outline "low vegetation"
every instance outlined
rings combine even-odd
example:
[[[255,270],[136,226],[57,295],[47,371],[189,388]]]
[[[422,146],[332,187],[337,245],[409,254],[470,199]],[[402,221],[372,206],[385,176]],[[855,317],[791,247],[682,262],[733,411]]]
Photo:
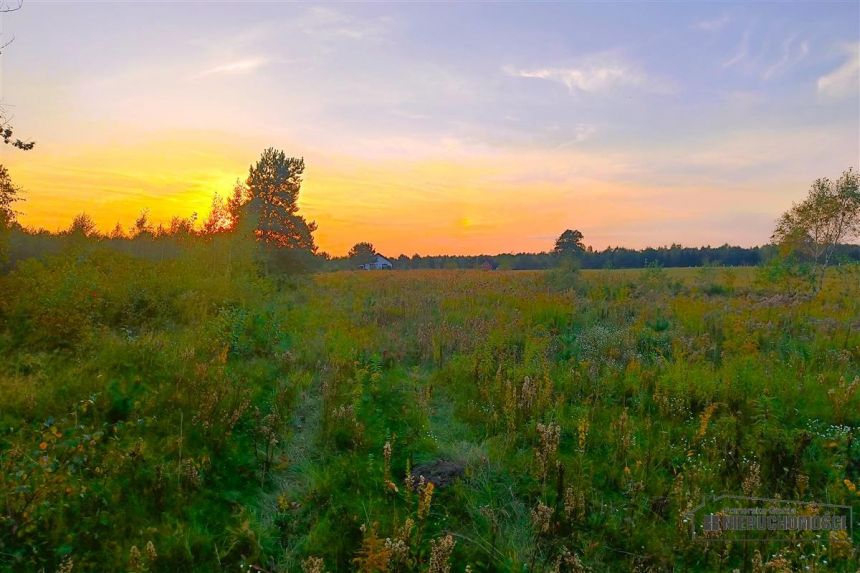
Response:
[[[24,264],[3,279],[0,444],[3,508],[0,530],[0,567],[13,571],[98,570],[159,571],[263,570],[474,571],[665,569],[715,570],[765,563],[815,564],[816,570],[853,570],[857,540],[800,537],[787,548],[730,546],[691,539],[682,515],[707,493],[726,492],[857,505],[860,458],[858,390],[860,383],[860,270],[850,265],[831,270],[817,295],[794,293],[765,269],[565,271],[561,277],[537,272],[433,271],[325,274],[276,285],[237,263],[230,269],[210,264],[212,244],[166,262],[148,262],[101,249],[81,250]],[[463,473],[443,488],[413,479],[411,469],[440,460],[452,461]]]

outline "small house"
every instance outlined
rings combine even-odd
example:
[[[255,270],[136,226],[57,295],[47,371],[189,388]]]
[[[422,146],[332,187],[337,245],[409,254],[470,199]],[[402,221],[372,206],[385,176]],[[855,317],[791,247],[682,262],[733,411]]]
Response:
[[[366,263],[358,266],[360,269],[367,270],[381,270],[392,269],[392,263],[387,259],[381,255],[376,254],[371,262]]]

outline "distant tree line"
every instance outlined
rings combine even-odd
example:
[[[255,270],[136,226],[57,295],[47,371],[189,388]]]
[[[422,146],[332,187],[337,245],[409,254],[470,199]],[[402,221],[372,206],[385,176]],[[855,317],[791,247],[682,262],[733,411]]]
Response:
[[[778,255],[777,246],[768,245],[745,248],[726,244],[718,247],[686,247],[674,244],[656,248],[635,249],[620,247],[609,247],[599,251],[588,248],[576,255],[575,259],[579,267],[585,269],[642,268],[650,266],[674,267],[725,266],[756,266]],[[492,255],[420,255],[388,257],[396,269],[438,269],[537,270],[557,267],[564,258],[556,252],[514,253]],[[837,245],[832,262],[860,262],[860,245]],[[350,257],[338,257],[326,261],[323,267],[328,270],[344,270],[357,268],[360,262]]]
[[[662,267],[754,266],[780,259],[791,265],[810,265],[818,270],[817,277],[819,287],[823,276],[821,269],[829,264],[860,261],[860,245],[850,243],[860,237],[860,175],[850,167],[835,181],[825,178],[815,180],[805,201],[794,205],[779,218],[770,244],[748,248],[726,244],[716,247],[685,247],[679,244],[654,248],[634,249],[619,247],[608,247],[599,251],[585,245],[583,232],[569,228],[559,235],[551,252],[484,255],[399,256],[395,258],[388,257],[397,269],[474,269],[535,270],[564,266],[591,269]],[[377,253],[371,242],[363,242],[355,245],[346,257],[329,259],[325,267],[331,270],[354,269]]]
[[[106,235],[97,234],[91,221],[87,215],[78,215],[68,229],[59,233],[28,229],[15,225],[6,231],[5,250],[9,264],[28,258],[60,253],[68,247],[85,241],[96,242],[109,249],[148,259],[161,259],[175,257],[196,240],[207,240],[227,232],[213,227],[211,219],[204,220],[204,227],[208,226],[208,232],[194,231],[194,218],[174,218],[168,225],[152,226],[145,211],[128,232],[119,227]],[[727,245],[716,247],[684,247],[676,244],[666,247],[638,249],[611,246],[601,251],[586,249],[575,257],[576,264],[583,269],[639,268],[651,266],[672,267],[725,266],[756,266],[778,255],[778,248],[773,245],[746,248]],[[428,269],[540,270],[557,267],[564,258],[555,252],[513,253],[491,255],[403,255],[387,257],[397,270]],[[352,270],[371,260],[375,251],[362,246],[350,257],[331,257],[324,253],[313,253],[308,250],[283,249],[282,259],[291,257],[293,261],[279,261],[280,265],[312,271]],[[840,245],[835,248],[831,263],[850,261],[860,262],[860,245]],[[277,270],[275,262],[270,270]]]
[[[142,212],[127,232],[119,224],[108,234],[99,233],[93,220],[85,213],[77,215],[66,230],[57,233],[24,228],[17,222],[15,204],[22,198],[6,167],[0,165],[0,269],[12,267],[20,260],[62,252],[70,247],[94,244],[143,258],[160,259],[174,257],[199,241],[219,241],[228,246],[230,237],[245,236],[255,244],[256,260],[265,273],[352,270],[382,254],[399,270],[428,269],[540,270],[560,267],[590,269],[722,266],[754,266],[777,260],[812,267],[820,287],[823,266],[845,262],[860,262],[860,245],[850,244],[860,234],[860,197],[857,173],[849,168],[838,180],[820,179],[814,183],[806,200],[793,206],[778,220],[771,244],[756,247],[724,246],[686,247],[679,244],[643,249],[613,247],[597,250],[585,245],[583,232],[567,229],[559,236],[551,251],[532,253],[511,253],[491,255],[388,255],[381,253],[368,241],[356,243],[345,257],[334,257],[319,251],[313,237],[317,224],[305,220],[298,212],[298,200],[304,168],[303,159],[288,157],[281,151],[271,148],[264,151],[243,182],[238,182],[226,200],[215,194],[209,216],[199,223],[196,214],[186,218],[173,217],[168,224],[153,225],[147,211]]]

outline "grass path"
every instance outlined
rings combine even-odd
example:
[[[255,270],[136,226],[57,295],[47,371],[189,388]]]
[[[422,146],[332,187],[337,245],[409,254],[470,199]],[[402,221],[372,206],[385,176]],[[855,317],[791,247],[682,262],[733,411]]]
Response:
[[[461,545],[468,546],[482,555],[481,560],[473,565],[483,567],[488,571],[509,571],[516,568],[514,564],[528,559],[534,546],[530,521],[530,508],[515,492],[515,478],[509,467],[498,459],[499,438],[484,438],[457,415],[455,400],[448,388],[434,380],[430,372],[420,374],[420,383],[433,388],[428,420],[430,433],[436,444],[435,459],[451,460],[466,465],[466,472],[462,480],[440,495],[434,510],[437,516],[445,516],[447,523],[469,523],[469,527],[454,527],[448,530]]]
[[[302,390],[287,428],[282,435],[281,462],[271,477],[272,485],[262,499],[260,506],[262,526],[267,529],[278,529],[278,519],[286,512],[297,512],[301,510],[301,502],[311,485],[312,474],[309,470],[321,462],[320,456],[314,447],[319,433],[322,415],[322,401],[320,395],[320,381],[316,378],[309,387]],[[279,556],[278,570],[299,570],[300,564],[299,556],[301,552],[297,545],[284,547],[283,554]]]

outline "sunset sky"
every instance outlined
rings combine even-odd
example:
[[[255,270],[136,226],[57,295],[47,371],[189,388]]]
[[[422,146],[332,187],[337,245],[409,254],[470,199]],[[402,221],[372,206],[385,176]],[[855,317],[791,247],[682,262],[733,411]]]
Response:
[[[307,161],[301,204],[302,213],[317,222],[320,248],[339,256],[357,241],[371,241],[385,254],[488,253],[547,250],[564,228],[578,228],[593,247],[766,243],[778,214],[804,195],[813,179],[860,167],[860,8],[857,2],[740,4],[651,2],[496,5],[217,3],[26,3],[20,11],[2,15],[3,38],[15,40],[2,54],[2,98],[18,135],[38,141],[30,153],[4,148],[0,159],[27,193],[20,222],[53,230],[66,227],[77,212],[88,212],[105,231],[119,222],[127,227],[145,207],[155,221],[207,212],[214,192],[226,195],[264,148],[274,146]]]

